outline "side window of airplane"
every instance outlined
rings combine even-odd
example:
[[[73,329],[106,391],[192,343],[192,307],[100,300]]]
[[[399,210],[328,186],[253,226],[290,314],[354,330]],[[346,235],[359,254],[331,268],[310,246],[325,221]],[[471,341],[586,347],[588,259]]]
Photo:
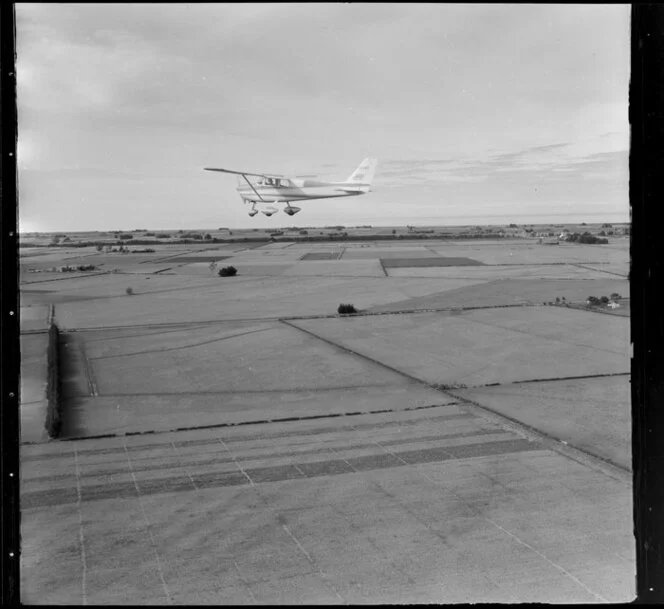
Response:
[[[280,184],[282,187],[286,187],[290,186],[289,180],[287,179],[282,179]]]

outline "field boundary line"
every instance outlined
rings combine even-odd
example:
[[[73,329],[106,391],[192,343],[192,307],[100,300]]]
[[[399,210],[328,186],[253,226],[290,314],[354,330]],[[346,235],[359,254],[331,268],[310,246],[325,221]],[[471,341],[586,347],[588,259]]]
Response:
[[[582,379],[597,378],[620,376],[630,376],[632,372],[626,371],[628,372],[603,373],[584,375],[561,377],[556,377],[536,379],[530,379],[515,381],[503,384],[497,384],[505,386],[515,384],[520,384],[540,382],[554,382],[558,381]]]
[[[582,268],[593,271],[597,271],[627,279],[627,275],[622,274],[602,269],[599,269],[587,266],[585,264],[575,263],[569,263],[573,266],[580,268]],[[595,265],[604,264],[610,264],[607,262],[602,263],[585,263],[588,264],[597,264]]]
[[[23,285],[30,285],[47,282],[71,279],[80,279],[89,277],[109,274],[113,274],[112,269],[107,271],[94,272],[78,275],[71,275],[63,277],[59,277],[43,279],[34,281],[29,281],[23,282]]]
[[[617,464],[610,460],[586,451],[519,421],[465,397],[457,395],[450,390],[440,389],[429,383],[416,377],[361,354],[353,350],[335,343],[327,339],[320,337],[309,331],[282,320],[283,322],[344,351],[351,353],[412,380],[429,388],[440,392],[447,396],[460,401],[465,405],[470,405],[476,409],[474,414],[483,413],[488,414],[504,427],[511,430],[515,430],[525,437],[531,437],[541,443],[546,447],[560,453],[586,465],[590,465],[588,459],[595,460],[609,468],[613,468],[619,472],[618,479],[624,482],[626,474],[631,481],[632,473],[630,469]],[[604,468],[596,467],[605,473],[607,473]],[[578,456],[583,454],[583,458]]]
[[[628,484],[632,482],[632,473],[631,469],[614,462],[607,458],[599,456],[576,446],[522,422],[508,415],[502,413],[469,398],[457,395],[451,390],[441,390],[442,393],[459,400],[474,414],[481,414],[500,423],[504,427],[520,434],[527,438],[531,438],[539,442],[545,447],[582,464],[598,470],[615,479]]]
[[[451,406],[456,406],[461,402],[453,401],[442,404],[434,404],[408,407],[400,409],[396,408],[348,412],[298,416],[222,423],[194,426],[181,427],[164,430],[152,430],[129,432],[100,434],[84,436],[61,437],[57,441],[66,442],[113,438],[121,438],[144,435],[159,435],[187,431],[193,431],[209,429],[238,427],[263,424],[302,421],[360,416],[374,414],[382,414],[408,412],[437,408],[443,408]],[[22,445],[36,445],[43,444],[43,442],[23,442]]]
[[[97,397],[98,393],[96,380],[90,360],[87,356],[84,341],[81,337],[77,342],[80,355],[83,360],[89,391],[90,397]]]
[[[85,328],[62,328],[67,332],[88,332],[135,329],[140,328],[173,328],[231,323],[268,322],[280,322],[287,323],[291,321],[363,317],[393,315],[433,313],[438,312],[446,312],[459,313],[467,311],[493,309],[533,307],[540,308],[545,307],[570,309],[593,312],[598,312],[619,317],[626,316],[607,311],[595,311],[584,306],[576,306],[544,305],[532,302],[495,305],[458,306],[420,309],[406,309],[394,311],[362,311],[352,314],[341,315],[336,313],[312,315],[290,316],[286,317],[280,316],[189,321],[109,326],[93,326]],[[152,294],[157,292],[151,292],[144,295]]]
[[[372,363],[406,378],[411,381],[412,381],[429,386],[426,382],[410,374],[388,365],[381,362],[347,347],[339,344],[331,340],[318,335],[311,331],[300,327],[294,324],[290,323],[286,318],[278,320],[282,323],[299,331],[307,334],[336,348],[361,358]]]

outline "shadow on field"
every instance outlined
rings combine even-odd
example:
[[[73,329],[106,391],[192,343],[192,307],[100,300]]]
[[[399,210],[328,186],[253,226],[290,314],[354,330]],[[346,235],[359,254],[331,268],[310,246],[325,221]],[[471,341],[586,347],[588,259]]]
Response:
[[[61,381],[62,419],[61,438],[65,438],[84,435],[86,431],[84,424],[84,409],[85,401],[89,396],[89,384],[87,379],[84,355],[81,349],[81,338],[74,334],[62,332],[60,336],[59,351]]]

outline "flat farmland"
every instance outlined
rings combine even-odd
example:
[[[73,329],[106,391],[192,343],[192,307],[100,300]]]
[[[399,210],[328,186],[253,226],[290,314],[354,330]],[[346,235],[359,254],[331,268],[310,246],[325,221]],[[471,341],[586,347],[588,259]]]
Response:
[[[48,335],[44,333],[25,335],[20,336],[21,369],[20,386],[20,395],[21,407],[20,411],[21,425],[21,441],[38,441],[47,438],[44,427],[47,399],[46,391],[47,379],[47,361],[45,356],[48,346]]]
[[[598,245],[578,244],[561,242],[557,245],[548,245],[518,241],[501,244],[471,244],[431,245],[430,249],[442,256],[452,257],[457,256],[474,258],[486,264],[526,264],[549,263],[578,263],[585,264],[603,262],[614,262],[629,259],[629,241],[625,239],[608,245]]]
[[[408,317],[396,316],[365,317],[344,319],[296,320],[294,324],[315,334],[429,383],[480,385],[532,379],[556,378],[583,375],[624,373],[629,370],[629,320],[623,318],[555,307],[520,307],[507,309],[493,309],[455,313],[420,313]]]
[[[624,602],[633,599],[634,569],[630,478],[627,470],[629,318],[540,304],[564,296],[569,302],[616,292],[629,297],[628,281],[605,270],[628,262],[626,249],[536,246],[532,241],[397,240],[392,242],[202,244],[198,246],[162,246],[144,259],[107,255],[111,273],[21,284],[26,328],[43,333],[23,334],[22,420],[25,424],[21,454],[22,602],[40,604],[304,604],[504,602]],[[52,303],[60,332],[65,441],[43,439],[44,316]],[[476,259],[486,266],[383,270],[384,261],[435,260],[439,257]],[[362,312],[407,311],[394,314],[338,317],[338,304],[351,302]],[[210,271],[208,259],[225,256],[216,267],[235,265],[239,276],[223,279]],[[518,262],[503,261],[516,248],[526,248]],[[584,453],[584,458],[545,436],[563,440]],[[455,309],[441,312],[406,312],[427,307]],[[259,236],[256,231],[233,231],[234,236]],[[427,270],[443,272],[440,276],[417,276]],[[55,256],[47,265],[65,265]],[[531,433],[508,420],[532,427]]]
[[[259,389],[252,391],[233,392],[200,390],[191,392],[123,393],[113,395],[78,396],[72,409],[71,420],[65,437],[84,437],[108,434],[130,434],[164,432],[213,426],[242,425],[264,421],[318,417],[323,418],[361,412],[394,411],[418,408],[427,408],[452,402],[454,399],[395,376],[391,380],[380,385],[365,385],[334,388],[279,390]],[[44,422],[42,416],[38,423]]]
[[[353,260],[341,259],[343,260],[319,261],[303,261],[299,264],[289,267],[283,274],[287,276],[331,276],[384,277],[385,273],[379,260],[375,259],[369,259]]]
[[[69,435],[94,435],[106,433],[171,430],[181,427],[234,423],[283,417],[323,415],[386,408],[401,409],[450,402],[448,398],[375,364],[347,353],[284,324],[272,323],[228,323],[215,326],[188,325],[184,329],[86,332],[78,333],[69,347],[79,349],[85,360],[85,378],[71,386],[69,397],[77,403],[77,416]]]
[[[57,281],[34,283],[21,290],[21,300],[26,305],[64,302],[62,303],[90,300],[110,300],[109,305],[116,298],[127,299],[126,288],[130,287],[137,294],[156,294],[174,291],[191,290],[199,289],[211,282],[211,278],[177,277],[162,274],[144,275],[132,275],[116,273],[89,276],[73,277],[60,274]],[[98,302],[89,306],[96,307],[100,306]],[[218,286],[218,281],[213,284]]]
[[[522,278],[469,282],[460,287],[410,299],[372,307],[369,311],[380,312],[455,307],[490,306],[501,306],[519,304],[539,304],[553,302],[558,298],[575,303],[584,303],[589,296],[609,296],[614,293],[618,293],[625,298],[629,298],[629,282],[618,277],[605,276],[592,279],[530,279]]]
[[[100,394],[173,393],[195,393],[199,391],[235,393],[260,389],[275,391],[319,390],[370,385],[377,386],[388,383],[394,375],[357,357],[351,357],[337,349],[291,327],[278,323],[262,324],[224,324],[221,328],[186,329],[160,336],[152,333],[144,337],[125,338],[113,341],[111,348],[107,347],[107,340],[93,333],[86,333],[86,353],[93,366]]]
[[[494,410],[602,458],[617,464],[626,469],[631,469],[632,456],[631,445],[631,420],[629,375],[605,378],[576,379],[572,380],[528,383],[496,387],[460,390],[452,392]]]
[[[77,284],[76,293],[90,295],[86,290],[87,280],[100,279],[95,285],[94,292],[100,295],[105,292],[108,296],[100,316],[100,300],[71,299],[56,306],[56,318],[63,328],[83,328],[161,323],[172,323],[335,314],[340,303],[350,302],[363,309],[377,305],[434,292],[464,284],[444,279],[424,282],[410,279],[395,280],[384,277],[327,277],[319,275],[308,277],[279,276],[275,277],[240,275],[230,278],[201,275],[163,275],[128,279],[128,275],[113,275],[87,279],[85,283]],[[125,287],[131,287],[134,293],[130,296],[125,294]],[[328,264],[319,262],[302,262],[301,264]]]
[[[347,248],[343,254],[342,258],[346,260],[351,260],[373,258],[382,258],[386,259],[395,258],[397,259],[402,258],[438,258],[439,254],[426,247],[412,247],[408,248],[395,246],[388,248],[359,248],[355,249]]]
[[[525,278],[558,279],[586,278],[591,279],[602,275],[601,271],[572,264],[552,264],[546,265],[536,264],[528,265],[524,264],[518,265],[472,266],[464,264],[460,266],[430,267],[414,267],[392,268],[386,269],[390,277],[410,277],[431,278],[444,277],[475,278],[488,280],[521,277]]]

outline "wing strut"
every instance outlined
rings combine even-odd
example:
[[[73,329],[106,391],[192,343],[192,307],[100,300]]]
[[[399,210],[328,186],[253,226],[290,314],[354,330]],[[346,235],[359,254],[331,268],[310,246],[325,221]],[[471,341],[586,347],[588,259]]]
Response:
[[[253,185],[248,179],[245,174],[241,174],[244,179],[256,194],[261,200],[262,202],[263,200],[262,196],[258,193]]]

